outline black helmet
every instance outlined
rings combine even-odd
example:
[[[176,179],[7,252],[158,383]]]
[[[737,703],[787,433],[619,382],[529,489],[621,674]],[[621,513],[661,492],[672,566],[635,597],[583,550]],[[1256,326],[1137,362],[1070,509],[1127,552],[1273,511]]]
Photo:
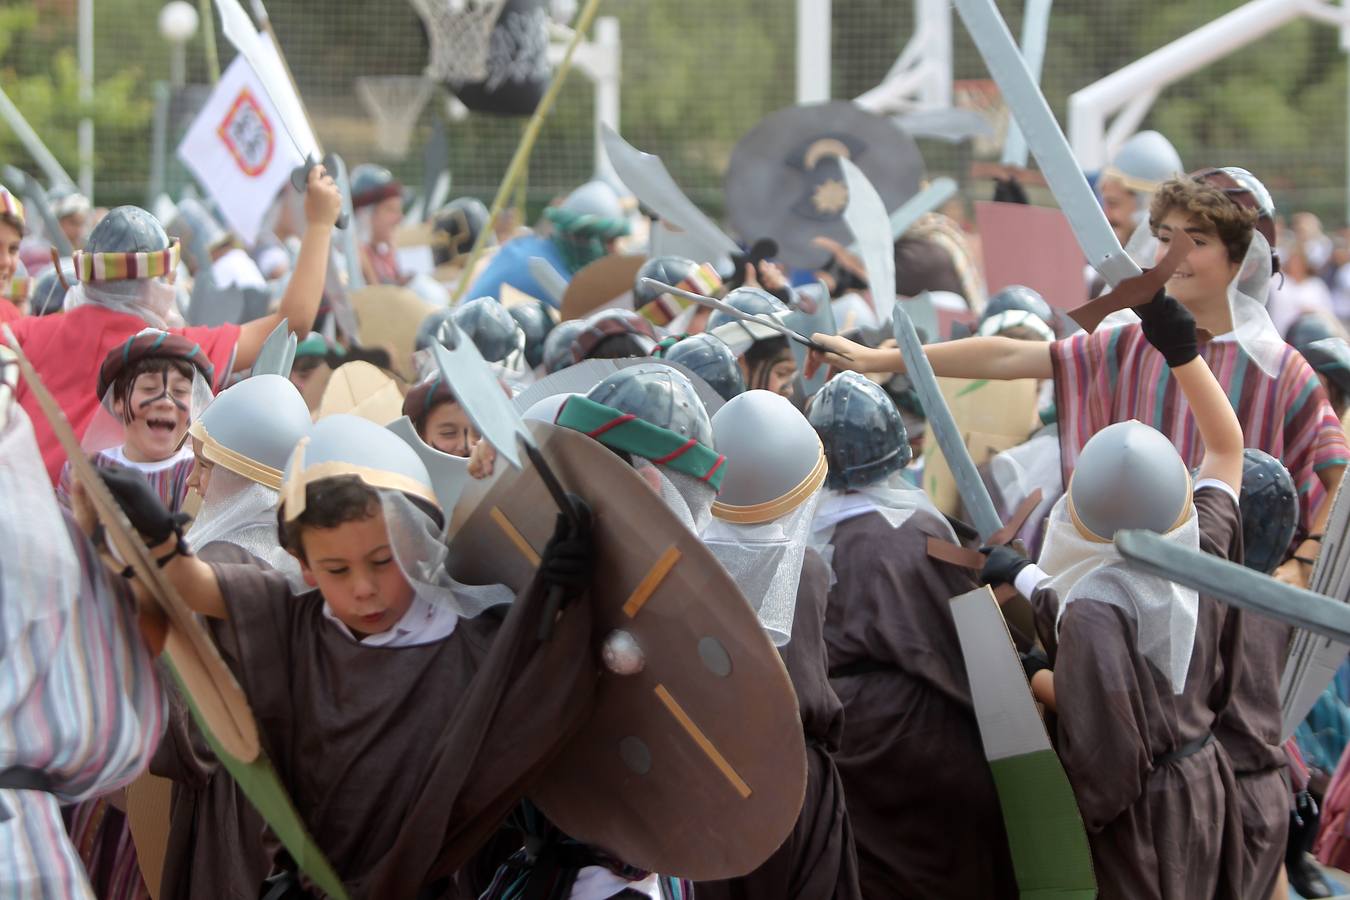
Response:
[[[726,401],[745,391],[745,384],[737,359],[724,342],[706,332],[686,337],[670,346],[663,354],[664,359],[677,363],[699,376]]]
[[[509,368],[521,368],[525,343],[525,335],[516,321],[501,303],[491,297],[480,297],[461,304],[453,310],[451,317],[455,324],[475,344],[486,362],[503,364]]]
[[[697,263],[691,260],[674,256],[658,256],[647,259],[636,273],[633,295],[633,307],[638,310],[661,296],[662,292],[645,284],[643,278],[649,278],[668,285],[678,286],[686,279],[691,277],[699,268]],[[682,299],[679,304],[685,305]]]
[[[415,350],[420,351],[430,347],[432,343],[440,341],[439,334],[443,325],[451,319],[452,311],[447,308],[436,310],[427,314],[418,326],[415,337]]]
[[[829,465],[826,487],[833,489],[861,488],[879,482],[905,468],[913,454],[901,415],[881,386],[854,372],[843,372],[828,381],[812,398],[807,408],[807,418],[821,438]]]
[[[1240,504],[1243,525],[1244,563],[1254,570],[1268,574],[1285,561],[1294,536],[1300,510],[1299,500],[1292,477],[1280,461],[1259,450],[1249,448],[1244,451],[1244,462]]]
[[[63,308],[67,289],[66,285],[75,282],[74,266],[68,260],[62,260],[60,264],[60,274],[64,276],[65,282],[58,275],[58,270],[55,265],[47,267],[34,279],[29,297],[29,310],[31,315],[40,316],[60,312]]]
[[[436,212],[432,222],[433,236],[432,249],[434,265],[441,266],[469,253],[482,230],[487,226],[490,212],[481,201],[473,197],[461,197],[452,201]]]
[[[569,319],[561,322],[550,331],[543,344],[542,361],[545,371],[550,374],[571,366],[575,363],[572,353],[572,345],[575,339],[587,325],[583,319]]]
[[[538,366],[543,359],[545,342],[554,325],[553,319],[540,303],[534,301],[510,307],[508,312],[525,335],[525,358],[530,369]]]
[[[1009,285],[990,297],[985,306],[981,317],[981,321],[1010,310],[1020,310],[1032,313],[1053,329],[1055,325],[1055,316],[1052,308],[1036,290],[1022,285]]]

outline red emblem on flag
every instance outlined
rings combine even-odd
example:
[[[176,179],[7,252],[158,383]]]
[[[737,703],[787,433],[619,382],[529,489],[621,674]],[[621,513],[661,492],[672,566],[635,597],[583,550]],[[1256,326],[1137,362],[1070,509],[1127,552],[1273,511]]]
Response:
[[[229,149],[242,171],[250,177],[256,177],[266,170],[272,159],[275,143],[273,128],[264,111],[249,89],[245,86],[239,93],[217,130],[219,136]]]

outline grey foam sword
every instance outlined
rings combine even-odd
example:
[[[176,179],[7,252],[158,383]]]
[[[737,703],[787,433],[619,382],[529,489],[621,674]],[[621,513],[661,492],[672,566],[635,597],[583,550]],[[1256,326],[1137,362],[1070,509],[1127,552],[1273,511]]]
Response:
[[[1155,533],[1140,529],[1117,532],[1114,542],[1119,553],[1132,564],[1150,573],[1202,592],[1236,607],[1285,622],[1343,644],[1350,644],[1350,606],[1314,592],[1283,583],[1246,567],[1198,550],[1175,546]]]
[[[1072,318],[1090,332],[1111,312],[1149,302],[1194,246],[1184,232],[1174,235],[1167,254],[1155,267],[1145,273],[1124,251],[1075,159],[1069,145],[993,0],[952,0],[1045,177],[1091,266],[1098,271],[1112,288],[1110,292],[1070,312]]]

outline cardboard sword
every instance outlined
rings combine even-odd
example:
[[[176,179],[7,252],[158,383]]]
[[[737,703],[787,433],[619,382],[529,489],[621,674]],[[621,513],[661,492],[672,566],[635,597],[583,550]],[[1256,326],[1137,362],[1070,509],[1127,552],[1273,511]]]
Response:
[[[1194,246],[1188,235],[1175,234],[1165,257],[1153,268],[1145,272],[1124,251],[1080,168],[1033,75],[1028,68],[994,0],[952,0],[1026,140],[1089,262],[1113,288],[1110,292],[1072,311],[1069,315],[1082,327],[1091,332],[1110,313],[1150,302]]]
[[[1140,530],[1129,530],[1116,533],[1114,544],[1122,556],[1143,570],[1214,597],[1236,607],[1285,622],[1343,644],[1350,644],[1350,607],[1324,595],[1283,583],[1246,567],[1201,551],[1177,546],[1166,541],[1156,533]]]

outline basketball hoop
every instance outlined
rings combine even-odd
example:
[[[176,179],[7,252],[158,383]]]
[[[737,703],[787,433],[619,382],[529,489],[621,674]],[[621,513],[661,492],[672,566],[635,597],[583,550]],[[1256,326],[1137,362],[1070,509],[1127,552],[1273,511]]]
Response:
[[[485,80],[488,74],[490,35],[506,0],[409,0],[425,24],[430,41],[430,59],[425,74],[426,78],[436,82],[475,83]]]
[[[380,155],[398,160],[404,159],[408,153],[412,132],[424,107],[431,97],[434,87],[431,82],[420,76],[364,76],[354,79],[355,93],[374,121],[376,150]]]

